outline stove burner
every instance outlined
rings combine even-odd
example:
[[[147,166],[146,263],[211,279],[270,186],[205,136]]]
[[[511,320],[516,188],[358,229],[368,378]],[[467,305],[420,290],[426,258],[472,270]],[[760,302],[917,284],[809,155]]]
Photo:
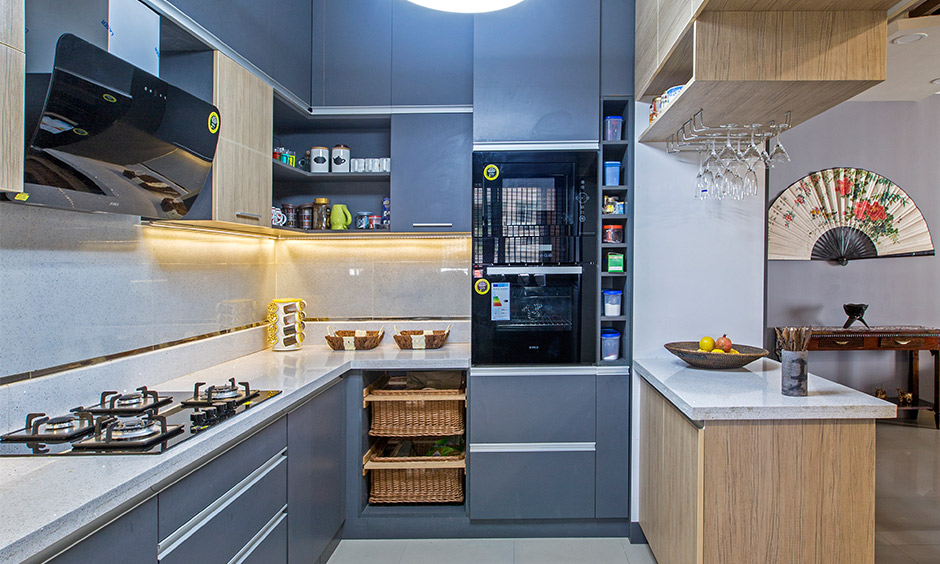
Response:
[[[118,441],[136,439],[151,436],[161,432],[159,421],[140,418],[132,418],[130,419],[120,419],[110,427],[109,432],[111,440]]]
[[[233,401],[236,405],[240,405],[254,399],[259,395],[257,391],[252,390],[247,382],[239,382],[236,384],[235,378],[230,378],[228,385],[222,385],[210,386],[201,391],[201,387],[205,385],[205,382],[199,382],[195,383],[192,397],[181,402],[184,406],[196,407],[211,406],[224,402]]]
[[[226,386],[212,386],[207,388],[203,396],[208,398],[209,396],[213,399],[229,399],[237,396],[241,393],[237,388],[232,385]]]
[[[141,404],[143,401],[143,397],[141,393],[137,392],[138,393],[130,393],[122,395],[116,398],[116,406],[123,407]]]
[[[53,431],[74,428],[77,417],[72,415],[67,415],[49,419],[45,424],[46,430]]]

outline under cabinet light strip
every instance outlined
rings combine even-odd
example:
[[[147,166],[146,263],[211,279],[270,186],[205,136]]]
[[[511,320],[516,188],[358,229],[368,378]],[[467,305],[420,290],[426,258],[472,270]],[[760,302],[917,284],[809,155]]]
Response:
[[[571,141],[543,141],[521,142],[481,142],[473,144],[473,151],[541,151],[564,150],[590,150],[594,151],[598,150],[600,146],[599,141],[595,140],[575,140]]]
[[[209,522],[273,470],[286,461],[287,451],[286,447],[275,455],[220,497],[158,544],[158,560],[162,560],[169,554]]]
[[[274,516],[268,523],[264,525],[241,550],[230,560],[228,564],[241,564],[246,561],[249,557],[282,521],[287,518],[287,507],[286,503]]]
[[[207,228],[184,225],[167,224],[152,222],[141,224],[145,226],[165,229],[189,231],[203,232],[208,233],[226,235],[230,235],[253,238],[275,240],[279,239],[280,237],[273,235],[256,234],[243,232],[212,228]]]
[[[592,452],[596,450],[596,442],[546,442],[543,443],[471,443],[468,450],[472,453],[499,453],[510,452],[514,453],[525,452]]]

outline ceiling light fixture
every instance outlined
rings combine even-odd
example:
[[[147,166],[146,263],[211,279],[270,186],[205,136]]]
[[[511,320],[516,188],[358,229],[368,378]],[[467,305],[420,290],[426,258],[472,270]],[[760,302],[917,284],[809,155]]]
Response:
[[[938,85],[940,85],[940,78],[935,78],[937,79],[930,80],[931,84]]]
[[[461,13],[479,13],[496,11],[504,9],[520,3],[524,0],[407,0],[413,3],[431,9],[442,11]]]
[[[903,45],[910,44],[928,37],[927,33],[915,33],[911,34],[908,34],[897,37],[890,41],[894,44],[899,45]]]

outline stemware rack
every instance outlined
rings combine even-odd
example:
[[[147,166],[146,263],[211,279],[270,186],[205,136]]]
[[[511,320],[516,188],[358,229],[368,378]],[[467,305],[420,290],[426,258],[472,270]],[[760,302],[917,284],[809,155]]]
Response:
[[[781,123],[777,123],[773,120],[766,124],[753,124],[743,125],[733,124],[711,125],[705,124],[703,108],[698,110],[690,119],[683,123],[682,127],[669,137],[666,142],[667,153],[678,153],[682,151],[690,151],[701,152],[709,150],[716,143],[724,141],[747,142],[758,141],[763,142],[768,141],[791,127],[791,112],[787,111],[785,121]]]

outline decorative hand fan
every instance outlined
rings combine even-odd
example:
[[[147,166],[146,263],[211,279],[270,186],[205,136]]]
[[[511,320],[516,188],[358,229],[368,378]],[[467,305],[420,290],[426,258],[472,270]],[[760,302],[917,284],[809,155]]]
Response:
[[[926,221],[910,197],[898,186],[883,176],[867,170],[850,168],[832,168],[812,173],[792,184],[773,201],[768,214],[768,258],[774,260],[832,260],[844,265],[850,260],[895,256],[934,255],[934,248]]]

